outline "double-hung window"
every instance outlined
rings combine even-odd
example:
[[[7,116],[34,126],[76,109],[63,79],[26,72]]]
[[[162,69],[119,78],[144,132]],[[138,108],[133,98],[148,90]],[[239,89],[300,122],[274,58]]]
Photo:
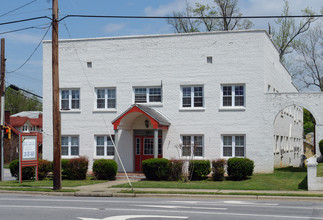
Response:
[[[222,106],[225,107],[241,107],[245,106],[245,86],[243,85],[223,85],[222,88]]]
[[[96,156],[114,156],[114,147],[113,142],[110,137],[111,136],[96,136]],[[112,139],[114,139],[114,136],[112,136]]]
[[[78,156],[79,154],[79,137],[77,136],[62,136],[61,139],[61,148],[62,156]]]
[[[203,136],[201,135],[189,136],[191,135],[183,135],[181,136],[182,142],[182,156],[203,156]]]
[[[182,89],[182,107],[185,108],[190,108],[203,107],[204,105],[203,90],[203,86],[183,86]]]
[[[98,109],[115,109],[116,107],[116,89],[114,88],[99,88],[101,89],[96,89],[96,100],[97,98],[96,107]]]
[[[80,90],[78,89],[62,89],[61,92],[61,109],[64,110],[79,109],[80,107]]]
[[[223,157],[244,157],[245,155],[245,136],[243,135],[238,135],[234,136],[230,135],[224,135],[222,136],[223,152]]]
[[[162,101],[162,91],[161,87],[152,87],[150,88],[144,87],[136,88],[134,88],[134,102],[137,103],[161,103]]]

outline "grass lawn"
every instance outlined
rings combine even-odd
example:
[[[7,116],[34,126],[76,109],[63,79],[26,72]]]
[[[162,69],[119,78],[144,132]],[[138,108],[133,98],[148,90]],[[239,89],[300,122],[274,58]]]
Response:
[[[317,176],[322,177],[323,177],[323,163],[319,163],[317,167]]]
[[[246,180],[240,181],[232,181],[227,179],[224,181],[214,181],[210,180],[198,181],[191,181],[187,183],[180,181],[145,181],[147,180],[132,183],[134,188],[167,188],[190,189],[206,189],[237,190],[277,190],[281,191],[286,190],[290,191],[303,190],[307,190],[307,168],[298,168],[288,167],[286,168],[275,169],[274,173],[270,174],[255,174],[250,178]],[[123,187],[127,188],[130,186],[127,184],[121,184],[113,187]]]
[[[21,184],[20,185],[19,181],[0,181],[0,188],[3,187],[35,187],[33,188],[42,187],[52,187],[53,185],[53,180],[49,179],[45,179],[45,180],[38,181],[32,180],[23,180]],[[89,177],[85,180],[62,180],[62,187],[75,187],[79,186],[88,185],[106,182],[107,181],[101,180],[94,180],[90,178],[92,177]]]

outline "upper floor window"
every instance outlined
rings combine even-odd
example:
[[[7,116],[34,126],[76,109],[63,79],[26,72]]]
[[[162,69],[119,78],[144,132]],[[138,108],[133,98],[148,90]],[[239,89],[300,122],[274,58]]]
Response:
[[[114,147],[113,142],[110,137],[111,136],[96,136],[96,156],[114,156]],[[112,136],[112,139],[114,139],[114,136]]]
[[[66,89],[62,90],[61,91],[61,108],[62,110],[79,109],[80,107],[80,90],[78,89]]]
[[[97,109],[112,109],[116,108],[116,89],[114,88],[109,88],[103,89],[96,89],[96,101],[97,99],[96,105]]]
[[[245,86],[243,85],[226,85],[222,86],[222,106],[225,107],[238,107],[245,106]]]
[[[162,89],[159,87],[155,87],[149,88],[142,87],[138,88],[134,88],[134,102],[137,103],[161,103],[162,101]]]
[[[223,156],[226,157],[244,157],[245,155],[245,136],[239,135],[234,136],[228,135],[224,135],[222,136],[223,152]]]
[[[188,135],[183,135],[182,137],[181,135],[182,141],[182,156],[203,156],[203,136],[201,135],[190,136]]]
[[[202,107],[204,106],[203,101],[203,86],[183,86],[182,89],[182,106],[183,108],[198,107]]]
[[[62,136],[61,139],[61,152],[62,156],[78,156],[79,154],[79,137],[77,136]]]
[[[29,130],[28,131],[29,126],[26,124],[24,125],[23,126],[23,132],[28,132]]]

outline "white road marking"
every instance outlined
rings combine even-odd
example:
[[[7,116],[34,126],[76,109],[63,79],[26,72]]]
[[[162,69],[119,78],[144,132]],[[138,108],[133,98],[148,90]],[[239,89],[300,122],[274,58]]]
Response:
[[[247,205],[259,205],[259,203],[255,203],[242,201],[224,201],[225,204],[232,204]],[[278,206],[279,204],[263,203],[261,203],[261,205],[274,206]]]
[[[84,220],[124,220],[136,218],[158,218],[175,219],[186,219],[189,217],[175,216],[169,216],[151,215],[124,215],[122,216],[115,216],[107,217],[103,219],[87,218],[78,217],[79,219]]]
[[[99,210],[98,208],[94,208],[80,207],[69,207],[63,206],[65,207],[59,206],[34,206],[18,205],[0,205],[0,208],[33,208],[40,209],[38,208],[53,209],[68,209],[85,210],[97,210],[95,211]]]
[[[134,205],[136,206],[143,207],[160,208],[177,209],[197,209],[214,210],[229,210],[226,208],[222,208],[206,207],[193,207],[181,206],[177,206],[161,205]]]

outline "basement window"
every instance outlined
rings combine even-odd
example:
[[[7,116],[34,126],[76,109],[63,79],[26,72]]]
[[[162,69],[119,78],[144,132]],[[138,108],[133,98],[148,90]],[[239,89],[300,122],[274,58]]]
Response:
[[[212,56],[208,56],[207,59],[207,63],[212,64],[210,63],[214,63],[213,62]]]
[[[87,62],[87,66],[88,68],[92,68],[92,62]]]

